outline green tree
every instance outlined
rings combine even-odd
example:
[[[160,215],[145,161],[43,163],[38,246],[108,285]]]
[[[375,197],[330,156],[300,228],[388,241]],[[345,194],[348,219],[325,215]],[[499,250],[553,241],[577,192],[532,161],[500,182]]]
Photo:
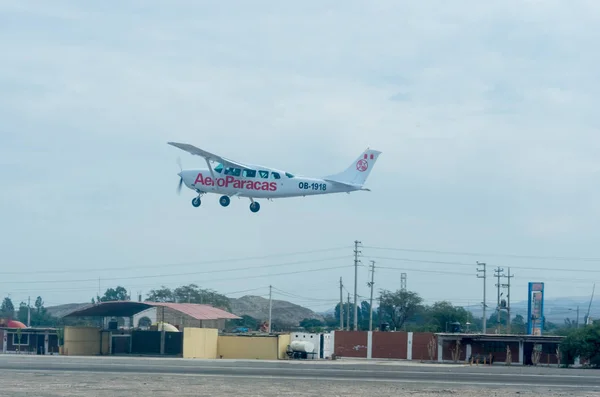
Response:
[[[215,291],[208,289],[201,289],[195,284],[190,284],[176,288],[173,292],[173,297],[176,302],[203,304],[210,305],[214,307],[227,310],[231,310],[230,301],[227,297]]]
[[[310,319],[306,318],[302,320],[301,320],[299,324],[301,328],[302,327],[309,332],[320,332],[323,330],[323,326],[324,326],[323,322],[317,319]]]
[[[380,307],[383,317],[390,321],[394,329],[398,330],[403,326],[406,321],[414,317],[422,305],[423,299],[415,292],[402,290],[398,290],[395,292],[385,290],[381,292],[381,305]]]
[[[12,301],[9,297],[6,297],[3,301],[0,307],[0,317],[8,318],[9,319],[13,319],[15,314],[15,308]]]
[[[590,365],[597,368],[600,364],[600,326],[594,325],[573,330],[560,342],[560,349],[562,353],[563,364],[568,365],[573,363],[575,357],[580,357],[582,360],[589,361]]]
[[[121,286],[117,286],[116,288],[111,288],[107,289],[104,295],[99,300],[100,302],[119,301],[126,301],[130,299],[125,288]]]
[[[450,302],[446,301],[435,302],[432,306],[426,308],[425,313],[429,320],[430,330],[434,330],[434,332],[445,332],[450,330],[450,324],[457,321],[464,328],[469,316],[468,312],[462,307],[453,306]]]
[[[157,289],[152,289],[148,294],[147,300],[153,302],[174,302],[173,291],[165,286],[161,286],[161,288]]]
[[[522,335],[526,333],[527,329],[527,325],[523,316],[519,314],[512,319],[511,324],[511,333],[516,334],[520,334]]]
[[[260,324],[258,320],[248,315],[242,315],[240,320],[232,320],[230,324],[234,327],[245,327],[249,329],[255,331],[259,329]]]

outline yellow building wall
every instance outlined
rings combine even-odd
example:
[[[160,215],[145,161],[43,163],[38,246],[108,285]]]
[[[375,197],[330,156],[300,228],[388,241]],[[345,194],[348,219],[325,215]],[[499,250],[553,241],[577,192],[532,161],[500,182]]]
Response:
[[[224,359],[255,359],[274,360],[278,359],[279,354],[278,343],[279,340],[277,336],[269,336],[261,337],[253,336],[249,337],[245,336],[218,336],[218,347],[217,356]]]
[[[95,327],[65,327],[64,332],[64,341],[63,354],[73,356],[85,356],[98,355],[100,352],[100,337],[101,337],[99,328]]]
[[[183,331],[183,358],[213,359],[217,358],[218,342],[218,329],[200,328],[194,328],[186,327]]]
[[[289,334],[286,334],[282,335],[278,335],[278,349],[279,359],[286,359],[287,357],[286,350],[287,352],[287,347],[291,342],[291,335]]]
[[[101,350],[100,354],[103,355],[108,355],[112,352],[110,350],[110,345],[111,333],[108,331],[103,331],[101,334]]]

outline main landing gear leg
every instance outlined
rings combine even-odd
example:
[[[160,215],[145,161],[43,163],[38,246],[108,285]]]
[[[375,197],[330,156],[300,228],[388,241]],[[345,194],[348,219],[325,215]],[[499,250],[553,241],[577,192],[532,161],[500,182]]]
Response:
[[[256,203],[252,198],[250,198],[251,202],[250,206],[250,210],[254,213],[258,212],[260,209],[260,205],[257,201]]]
[[[192,201],[192,205],[197,208],[198,207],[201,205],[201,201],[200,197],[204,194],[198,191],[198,196],[193,199]]]

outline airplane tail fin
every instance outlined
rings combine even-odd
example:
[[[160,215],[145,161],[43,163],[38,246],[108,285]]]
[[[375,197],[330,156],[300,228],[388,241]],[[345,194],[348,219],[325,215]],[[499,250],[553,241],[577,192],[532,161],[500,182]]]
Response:
[[[326,179],[349,184],[361,186],[365,183],[377,160],[381,152],[367,148],[345,171],[337,174],[327,176]]]

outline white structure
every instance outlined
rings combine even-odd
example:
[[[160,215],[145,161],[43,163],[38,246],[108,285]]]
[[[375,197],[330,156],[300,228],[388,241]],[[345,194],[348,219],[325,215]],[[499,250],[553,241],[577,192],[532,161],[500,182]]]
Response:
[[[314,348],[312,351],[305,351],[308,353],[316,353],[314,354],[309,354],[307,359],[319,359],[321,350],[321,334],[305,333],[291,333],[290,345],[292,348],[296,345],[300,345],[293,342],[300,342],[304,341],[306,342],[310,342]],[[309,345],[307,344],[301,348],[303,349]]]

